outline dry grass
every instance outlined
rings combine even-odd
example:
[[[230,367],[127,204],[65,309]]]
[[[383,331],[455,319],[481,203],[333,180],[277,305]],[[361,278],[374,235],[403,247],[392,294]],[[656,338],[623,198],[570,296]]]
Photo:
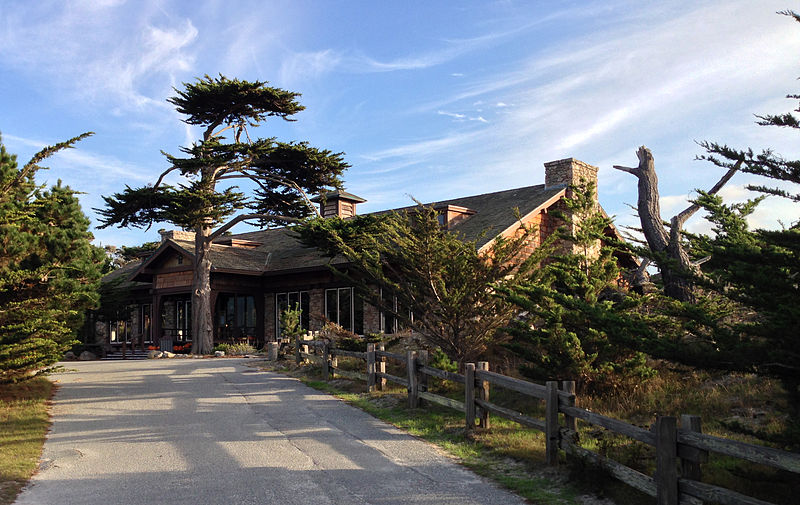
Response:
[[[18,384],[0,384],[0,505],[7,505],[13,502],[21,489],[27,482],[36,469],[50,422],[47,410],[53,389],[53,384],[45,378],[37,378]]]

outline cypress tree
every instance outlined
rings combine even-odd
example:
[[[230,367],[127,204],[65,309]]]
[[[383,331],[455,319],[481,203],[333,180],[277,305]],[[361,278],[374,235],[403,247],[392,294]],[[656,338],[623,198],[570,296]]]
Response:
[[[157,222],[168,222],[195,233],[195,248],[192,290],[192,353],[209,354],[213,347],[213,328],[210,279],[212,265],[209,254],[212,242],[239,222],[250,220],[265,225],[298,221],[316,212],[306,195],[341,186],[340,176],[347,167],[342,154],[315,148],[304,142],[281,142],[273,138],[251,140],[249,128],[258,126],[272,116],[291,122],[293,115],[305,109],[297,101],[298,93],[268,86],[266,82],[231,79],[221,76],[214,78],[207,76],[187,84],[167,101],[185,116],[184,123],[202,128],[202,138],[191,146],[182,148],[183,158],[165,153],[169,166],[153,184],[137,188],[126,187],[124,191],[104,198],[106,206],[100,210],[104,227],[115,225],[121,226],[148,227]],[[258,186],[253,196],[247,196],[235,186],[221,187],[228,182],[249,181]],[[163,183],[166,176],[178,173],[184,181],[176,186]]]
[[[39,152],[30,162],[20,169],[14,156],[0,143],[0,253],[0,381],[9,382],[30,377],[33,373],[47,371],[74,342],[74,338],[83,321],[84,311],[97,303],[97,286],[105,261],[103,251],[90,243],[89,220],[82,212],[74,191],[60,183],[48,189],[35,184],[35,173],[42,168],[38,163],[59,150],[70,147],[88,133]]]

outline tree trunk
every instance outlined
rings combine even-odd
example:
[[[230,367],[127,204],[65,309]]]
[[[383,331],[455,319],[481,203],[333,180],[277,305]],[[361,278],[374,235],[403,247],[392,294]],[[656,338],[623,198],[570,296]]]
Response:
[[[211,228],[199,225],[196,229],[195,244],[195,259],[192,288],[192,336],[193,340],[192,353],[197,354],[210,354],[213,350],[213,308],[211,304],[211,285],[210,281],[211,269],[210,249],[211,243],[209,239]]]
[[[673,217],[671,231],[667,231],[660,213],[660,207],[657,176],[654,166],[654,159],[650,150],[642,145],[636,153],[640,164],[635,168],[616,166],[614,168],[633,174],[638,178],[638,199],[637,206],[643,233],[650,249],[656,256],[656,260],[664,285],[664,292],[667,296],[682,301],[695,301],[690,277],[695,268],[680,242],[680,227],[684,224]],[[663,260],[657,256],[666,256]]]

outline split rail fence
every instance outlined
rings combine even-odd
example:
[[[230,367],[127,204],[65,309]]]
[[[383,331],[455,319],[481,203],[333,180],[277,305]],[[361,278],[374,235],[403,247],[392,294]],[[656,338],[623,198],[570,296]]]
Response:
[[[382,344],[367,344],[367,352],[360,352],[337,349],[324,340],[304,340],[313,336],[297,337],[294,356],[298,363],[305,359],[320,363],[326,376],[365,380],[369,391],[384,389],[389,381],[407,388],[409,408],[418,408],[423,400],[464,412],[467,431],[490,426],[490,413],[544,432],[546,444],[545,457],[548,464],[557,465],[559,450],[563,450],[568,458],[577,458],[591,462],[627,484],[657,499],[658,505],[699,504],[710,502],[726,505],[775,505],[725,488],[701,482],[701,465],[708,461],[709,451],[778,469],[800,474],[800,454],[770,448],[717,437],[702,433],[700,416],[681,415],[679,427],[677,417],[660,416],[650,430],[576,407],[575,384],[571,381],[547,381],[544,386],[489,371],[488,362],[466,363],[464,375],[428,366],[427,351],[408,351],[405,355],[385,351]],[[656,470],[652,477],[578,445],[577,419],[586,423],[604,428],[655,448]],[[545,419],[534,418],[490,402],[490,384],[545,401]],[[428,377],[452,381],[464,385],[464,402],[428,392]],[[358,358],[366,361],[366,373],[338,368],[338,357]],[[387,359],[405,365],[406,373],[404,378],[386,373]]]

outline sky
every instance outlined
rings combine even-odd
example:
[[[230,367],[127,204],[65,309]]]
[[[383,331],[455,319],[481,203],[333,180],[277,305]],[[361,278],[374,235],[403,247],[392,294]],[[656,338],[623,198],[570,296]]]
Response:
[[[798,7],[784,0],[604,1],[276,1],[195,1],[119,0],[53,1],[5,0],[0,3],[0,132],[5,147],[23,163],[41,148],[91,130],[96,134],[48,160],[36,180],[53,185],[59,179],[77,191],[99,245],[132,245],[158,239],[159,224],[147,229],[97,228],[102,196],[154,182],[168,166],[162,151],[174,154],[200,137],[166,101],[182,85],[206,74],[261,81],[302,94],[300,101],[306,108],[291,123],[269,119],[254,135],[307,142],[343,154],[351,167],[344,175],[346,190],[366,199],[358,213],[410,205],[413,198],[426,202],[544,183],[544,162],[573,157],[599,167],[599,200],[620,226],[635,225],[636,178],[611,167],[637,165],[636,149],[643,144],[653,151],[660,184],[663,218],[681,212],[696,189],[711,189],[723,170],[694,158],[703,153],[697,142],[710,139],[736,147],[770,148],[787,157],[800,157],[796,132],[755,125],[755,114],[778,114],[798,106],[784,96],[800,91],[800,25],[775,11]],[[800,207],[772,197],[751,217],[753,226],[773,228],[800,219]],[[754,196],[743,188],[758,179],[738,173],[721,193],[730,202]],[[708,230],[708,225],[699,215],[686,224],[691,231]]]

